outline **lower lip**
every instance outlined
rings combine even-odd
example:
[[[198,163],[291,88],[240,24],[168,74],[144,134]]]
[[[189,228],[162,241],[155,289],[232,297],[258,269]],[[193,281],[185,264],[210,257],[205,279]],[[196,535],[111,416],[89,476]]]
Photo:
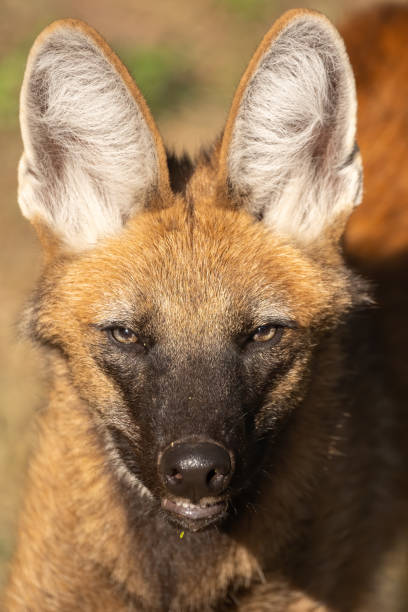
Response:
[[[212,518],[224,512],[226,507],[225,502],[202,507],[197,505],[178,504],[166,498],[167,499],[162,500],[162,508],[180,516],[181,517],[189,519],[196,520]]]

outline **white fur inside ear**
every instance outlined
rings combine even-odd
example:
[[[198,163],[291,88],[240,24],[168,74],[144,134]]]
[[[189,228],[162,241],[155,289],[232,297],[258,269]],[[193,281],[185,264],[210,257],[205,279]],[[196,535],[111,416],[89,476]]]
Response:
[[[342,40],[333,27],[324,19],[317,16],[303,15],[293,19],[283,30],[262,57],[243,94],[234,125],[227,159],[229,180],[234,193],[244,201],[249,211],[280,232],[307,241],[315,239],[335,218],[358,203],[361,196],[361,162],[358,154],[351,156],[355,141],[356,99],[353,75]]]
[[[95,41],[81,30],[66,26],[56,28],[31,56],[27,68],[21,96],[21,125],[25,150],[19,166],[19,201],[23,214],[30,219],[38,218],[44,222],[71,247],[80,249],[93,244],[101,237],[117,232],[129,216],[142,207],[158,182],[158,164],[154,138],[136,101],[118,72]]]

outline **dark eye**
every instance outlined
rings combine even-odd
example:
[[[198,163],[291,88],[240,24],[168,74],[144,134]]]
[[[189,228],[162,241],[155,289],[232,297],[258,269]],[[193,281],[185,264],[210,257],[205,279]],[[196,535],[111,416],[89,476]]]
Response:
[[[254,331],[249,339],[257,343],[262,342],[267,343],[265,342],[276,344],[281,338],[283,334],[283,327],[271,324],[267,324],[259,327]]]
[[[117,342],[123,344],[133,344],[138,343],[138,338],[135,333],[130,328],[124,327],[116,327],[110,329],[110,333],[113,339]]]

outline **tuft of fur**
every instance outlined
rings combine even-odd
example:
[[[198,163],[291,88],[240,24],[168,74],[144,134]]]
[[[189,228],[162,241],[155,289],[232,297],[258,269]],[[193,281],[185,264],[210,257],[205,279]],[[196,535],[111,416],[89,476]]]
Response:
[[[293,19],[276,37],[272,44],[267,45],[246,85],[238,106],[227,157],[228,179],[234,195],[242,198],[248,210],[265,221],[273,229],[306,243],[314,240],[341,215],[347,214],[361,201],[361,161],[355,150],[356,99],[353,75],[342,40],[331,24],[321,16],[302,14]]]
[[[143,208],[154,190],[158,188],[158,160],[153,136],[137,102],[112,61],[94,39],[75,24],[54,28],[45,40],[40,40],[32,53],[28,64],[21,96],[21,124],[25,150],[19,165],[19,201],[22,212],[27,218],[41,221],[55,232],[68,246],[77,250],[92,246],[98,239],[118,232],[130,216]]]

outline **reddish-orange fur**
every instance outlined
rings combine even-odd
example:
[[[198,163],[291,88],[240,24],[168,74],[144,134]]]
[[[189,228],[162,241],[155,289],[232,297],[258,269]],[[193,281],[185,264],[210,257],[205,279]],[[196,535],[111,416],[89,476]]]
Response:
[[[109,49],[103,47],[134,93],[157,140],[162,182],[151,207],[129,222],[119,237],[109,238],[85,254],[69,254],[40,222],[36,224],[47,255],[44,272],[27,318],[32,334],[52,346],[49,359],[52,381],[49,405],[41,416],[38,446],[30,466],[29,483],[6,599],[6,611],[108,610],[205,611],[215,610],[315,612],[359,610],[371,588],[377,565],[404,532],[406,475],[404,453],[407,429],[403,382],[406,365],[402,356],[401,327],[407,335],[406,315],[397,304],[402,291],[392,292],[391,264],[402,263],[408,239],[400,232],[390,239],[391,225],[387,222],[378,229],[378,219],[387,219],[390,210],[406,219],[408,184],[403,169],[406,140],[400,116],[407,118],[404,74],[408,64],[401,62],[396,80],[387,86],[390,73],[385,57],[376,58],[376,45],[385,44],[388,58],[397,56],[408,33],[408,19],[402,10],[403,19],[386,21],[383,12],[353,23],[345,35],[349,43],[360,92],[360,142],[366,169],[366,200],[347,226],[346,249],[350,258],[382,283],[377,297],[385,309],[376,313],[371,329],[381,336],[380,349],[395,356],[392,362],[383,359],[396,408],[388,417],[389,403],[375,405],[378,379],[371,376],[354,392],[358,408],[352,416],[344,411],[342,389],[334,392],[338,371],[369,369],[359,342],[359,324],[354,325],[357,338],[347,338],[353,348],[349,361],[340,335],[326,336],[355,304],[364,302],[365,288],[345,267],[333,239],[343,231],[344,218],[318,243],[303,251],[256,224],[248,213],[232,209],[225,188],[225,149],[247,73],[232,109],[223,146],[216,146],[210,158],[200,157],[184,198],[169,191],[162,144],[144,102]],[[304,336],[288,329],[284,351],[292,354],[295,366],[280,378],[271,398],[302,394],[302,368],[311,351],[308,330],[314,328],[324,340],[310,370],[311,392],[299,407],[294,425],[283,434],[288,453],[275,461],[273,477],[262,486],[257,511],[244,516],[227,532],[213,533],[209,550],[193,545],[199,534],[161,531],[147,522],[141,529],[121,497],[120,487],[108,467],[99,428],[88,405],[97,406],[102,420],[104,406],[122,401],[118,387],[97,366],[87,347],[97,344],[99,335],[89,324],[102,322],[112,308],[133,305],[135,286],[140,295],[138,307],[144,311],[160,302],[163,318],[155,333],[161,342],[171,348],[175,364],[190,359],[197,350],[209,350],[237,325],[233,314],[243,305],[271,295],[294,313]],[[364,486],[378,487],[378,509],[366,516]],[[286,22],[284,18],[266,37],[266,45]],[[129,419],[129,430],[137,441],[138,425]],[[151,555],[162,546],[165,553],[159,558]],[[373,58],[371,68],[364,67],[367,55]],[[365,33],[375,38],[375,45],[366,42]],[[259,51],[248,68],[254,70]],[[194,212],[189,211],[187,202],[195,202]],[[385,106],[391,120],[382,119]],[[379,100],[374,108],[372,94]]]
[[[408,208],[405,204],[408,192],[408,176],[406,170],[408,155],[408,106],[406,102],[408,95],[408,58],[406,52],[406,45],[408,26],[408,9],[402,6],[381,8],[356,18],[344,29],[343,33],[355,74],[359,103],[358,126],[358,141],[364,161],[364,201],[351,217],[346,236],[346,248],[366,269],[391,267],[406,254],[408,246]]]

